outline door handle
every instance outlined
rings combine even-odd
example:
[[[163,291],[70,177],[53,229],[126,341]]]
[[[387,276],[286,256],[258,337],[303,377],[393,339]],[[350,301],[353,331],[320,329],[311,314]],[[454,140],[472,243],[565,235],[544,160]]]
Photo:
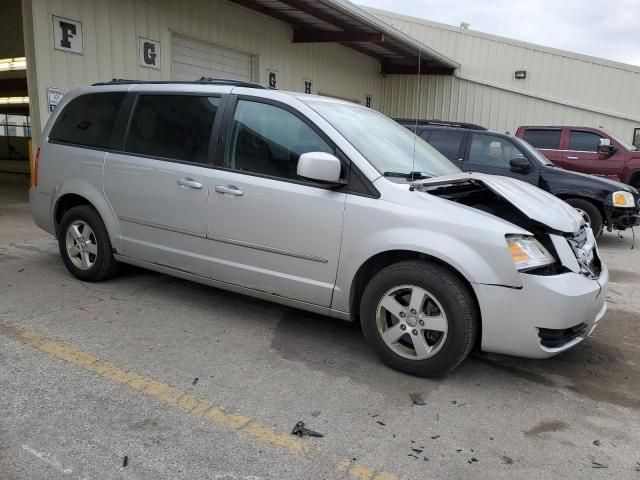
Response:
[[[567,156],[566,159],[569,160],[577,160],[580,158],[576,156]]]
[[[228,194],[237,196],[241,196],[245,193],[237,187],[233,185],[224,186],[220,185],[216,185],[215,190],[217,193]]]
[[[194,189],[201,189],[203,188],[203,184],[194,180],[195,179],[189,178],[181,178],[176,181],[178,185]]]

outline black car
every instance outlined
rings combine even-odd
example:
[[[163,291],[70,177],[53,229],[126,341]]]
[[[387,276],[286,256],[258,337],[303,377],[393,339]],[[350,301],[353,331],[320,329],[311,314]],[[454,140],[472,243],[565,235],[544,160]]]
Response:
[[[512,177],[532,184],[564,200],[582,213],[591,225],[595,234],[599,235],[603,228],[623,230],[640,224],[640,196],[636,189],[626,184],[603,178],[566,170],[553,164],[528,143],[517,137],[488,130],[478,125],[435,121],[419,121],[408,119],[395,119],[401,124],[417,134],[464,171],[471,171]],[[630,204],[630,193],[633,197],[633,206],[617,206],[623,202]]]

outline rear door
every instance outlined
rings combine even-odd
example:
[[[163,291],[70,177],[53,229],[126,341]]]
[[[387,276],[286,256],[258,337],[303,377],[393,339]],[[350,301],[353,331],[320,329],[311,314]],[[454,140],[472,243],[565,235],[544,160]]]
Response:
[[[562,128],[526,128],[522,138],[538,150],[551,161],[556,165],[563,166],[563,153],[561,150],[561,144]]]
[[[456,130],[434,129],[429,131],[425,130],[420,136],[442,154],[460,168],[462,167],[466,132]],[[428,134],[428,137],[422,136]]]
[[[489,133],[470,132],[467,150],[465,155],[462,169],[465,171],[470,171],[512,177],[537,186],[539,179],[539,169],[537,163],[530,161],[530,169],[526,172],[515,172],[511,169],[510,160],[516,158],[527,158],[526,154],[510,138]]]
[[[105,193],[118,219],[122,237],[122,254],[136,259],[202,276],[209,276],[209,245],[206,237],[208,222],[207,209],[212,166],[209,158],[211,141],[222,99],[221,96],[160,93],[140,93],[135,96],[122,151],[109,153],[105,161],[104,180]]]
[[[566,150],[564,152],[564,162],[563,166],[567,169],[599,176],[620,180],[619,174],[623,171],[624,160],[622,155],[614,155],[606,157],[597,152],[600,139],[603,138],[602,134],[594,131],[571,128],[568,130]]]

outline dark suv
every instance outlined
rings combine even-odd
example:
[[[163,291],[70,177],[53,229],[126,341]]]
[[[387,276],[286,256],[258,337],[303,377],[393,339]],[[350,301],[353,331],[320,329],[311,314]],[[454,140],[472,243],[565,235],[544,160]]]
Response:
[[[635,188],[616,181],[566,170],[554,164],[524,140],[513,136],[492,131],[478,125],[435,121],[419,121],[408,119],[396,119],[399,123],[413,131],[464,171],[470,171],[507,176],[525,181],[557,196],[578,209],[589,221],[596,235],[600,234],[603,228],[623,230],[640,224],[639,193]]]

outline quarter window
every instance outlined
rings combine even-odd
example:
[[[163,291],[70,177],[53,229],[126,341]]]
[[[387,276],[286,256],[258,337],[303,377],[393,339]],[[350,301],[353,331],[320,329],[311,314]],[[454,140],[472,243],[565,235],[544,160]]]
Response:
[[[428,142],[430,144],[446,157],[450,160],[458,160],[459,156],[460,146],[464,136],[464,132],[450,131],[442,130],[444,131],[433,130]]]
[[[531,144],[534,147],[538,149],[554,149],[556,150],[560,148],[561,130],[535,129],[526,129],[524,136],[524,140]]]
[[[227,167],[237,170],[288,179],[297,179],[297,164],[301,154],[311,152],[319,152],[334,153],[334,151],[312,128],[299,118],[286,110],[269,104],[240,100],[235,111],[232,130],[227,150]]]
[[[470,164],[494,167],[499,168],[510,168],[510,161],[515,158],[525,157],[517,146],[509,140],[505,138],[492,135],[480,134],[473,134],[469,155],[468,163]]]
[[[569,140],[569,150],[578,151],[585,151],[596,152],[599,146],[599,142],[602,137],[598,134],[591,132],[571,130]]]
[[[125,148],[126,152],[204,164],[208,162],[208,151],[213,124],[220,102],[220,98],[216,97],[185,95],[140,95],[136,104],[127,136]]]
[[[102,148],[110,147],[112,133],[119,110],[126,95],[123,91],[82,95],[74,99],[65,107],[56,120],[49,135],[50,140],[67,143]]]

